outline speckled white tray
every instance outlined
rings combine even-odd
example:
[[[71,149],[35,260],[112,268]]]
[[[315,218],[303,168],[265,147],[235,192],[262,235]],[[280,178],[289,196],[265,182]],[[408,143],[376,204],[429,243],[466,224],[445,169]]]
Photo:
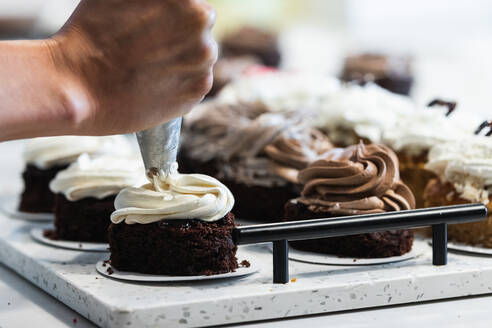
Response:
[[[352,267],[317,265],[291,261],[290,266],[292,282],[285,285],[272,285],[272,255],[265,246],[248,246],[242,250],[260,268],[258,273],[242,278],[212,281],[169,283],[127,283],[99,275],[94,267],[97,262],[107,258],[107,253],[86,253],[49,247],[33,241],[29,235],[30,229],[44,225],[16,220],[10,220],[0,214],[0,261],[7,265],[30,281],[101,327],[195,327],[261,320],[416,302],[463,296],[492,293],[492,259],[454,254],[449,253],[449,265],[441,267],[432,266],[430,245],[425,255],[405,262],[383,265],[360,267]]]

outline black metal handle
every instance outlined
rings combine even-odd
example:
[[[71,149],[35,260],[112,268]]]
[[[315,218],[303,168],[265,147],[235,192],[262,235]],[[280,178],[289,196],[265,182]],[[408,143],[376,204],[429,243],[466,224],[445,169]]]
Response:
[[[254,225],[234,228],[233,239],[237,245],[252,244],[282,240],[302,240],[341,236],[372,232],[428,226],[445,223],[449,224],[470,222],[483,220],[487,214],[487,207],[482,204],[473,204],[469,205],[461,205],[423,209],[363,215],[295,221],[280,223]]]
[[[238,245],[252,244],[268,242],[274,242],[274,283],[288,283],[288,241],[314,239],[350,235],[373,232],[431,226],[433,227],[433,265],[445,265],[447,261],[447,224],[452,224],[479,221],[485,219],[487,215],[487,207],[482,204],[461,205],[374,214],[317,219],[237,227],[233,231],[233,240]]]

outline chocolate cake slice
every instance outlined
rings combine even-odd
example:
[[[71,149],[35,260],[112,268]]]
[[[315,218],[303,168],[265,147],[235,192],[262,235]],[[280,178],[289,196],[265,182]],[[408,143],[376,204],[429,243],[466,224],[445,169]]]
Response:
[[[55,230],[45,232],[45,236],[54,240],[62,240],[75,241],[104,243],[108,242],[108,229],[111,222],[109,217],[114,210],[114,205],[115,195],[109,196],[103,199],[98,199],[90,197],[81,199],[76,201],[70,201],[62,194],[57,194],[55,200],[54,215],[55,213]]]
[[[134,272],[149,274],[176,275],[188,276],[199,275],[213,275],[234,271],[239,267],[235,256],[237,248],[232,239],[232,231],[234,227],[234,215],[230,212],[224,217],[216,222],[205,222],[197,219],[185,220],[163,220],[148,224],[127,224],[123,222],[118,224],[111,224],[109,230],[109,239],[111,255],[110,262],[113,267],[121,271]]]
[[[412,230],[394,230],[390,231],[377,232],[347,236],[298,241],[289,242],[291,246],[299,250],[336,255],[340,257],[369,258],[383,258],[397,256],[407,253],[411,250],[413,244],[414,236]],[[306,205],[293,201],[289,201],[285,206],[285,216],[290,220],[300,220],[326,218],[327,216],[322,213],[311,212]]]
[[[22,176],[24,184],[24,189],[21,195],[19,210],[23,212],[34,213],[51,213],[53,210],[55,195],[50,189],[49,186],[50,181],[55,177],[57,173],[67,168],[69,164],[56,166],[46,169],[42,169],[32,164],[27,164]]]

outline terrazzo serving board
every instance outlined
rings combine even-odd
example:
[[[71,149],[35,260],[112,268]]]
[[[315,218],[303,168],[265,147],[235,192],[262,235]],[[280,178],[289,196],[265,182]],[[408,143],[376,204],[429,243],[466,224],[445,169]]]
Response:
[[[291,283],[284,285],[272,285],[272,254],[265,245],[255,245],[241,248],[242,256],[259,267],[259,272],[244,278],[224,280],[178,283],[130,283],[104,277],[96,272],[95,265],[98,261],[109,258],[107,253],[88,253],[54,248],[40,244],[31,239],[29,232],[34,227],[43,227],[43,224],[26,222],[11,219],[0,212],[0,261],[14,270],[37,286],[101,327],[196,327],[297,316],[416,302],[463,296],[492,293],[492,257],[476,257],[463,255],[449,254],[449,265],[441,267],[431,266],[431,246],[422,256],[408,261],[392,264],[356,267],[319,265],[290,261]]]

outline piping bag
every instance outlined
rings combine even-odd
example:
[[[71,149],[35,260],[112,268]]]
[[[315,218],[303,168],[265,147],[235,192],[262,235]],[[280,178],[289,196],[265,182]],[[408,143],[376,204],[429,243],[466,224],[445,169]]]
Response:
[[[161,172],[166,175],[170,174],[171,167],[176,161],[179,144],[182,118],[180,117],[161,125],[136,133],[136,135],[147,175],[150,178],[155,175],[159,175]]]

